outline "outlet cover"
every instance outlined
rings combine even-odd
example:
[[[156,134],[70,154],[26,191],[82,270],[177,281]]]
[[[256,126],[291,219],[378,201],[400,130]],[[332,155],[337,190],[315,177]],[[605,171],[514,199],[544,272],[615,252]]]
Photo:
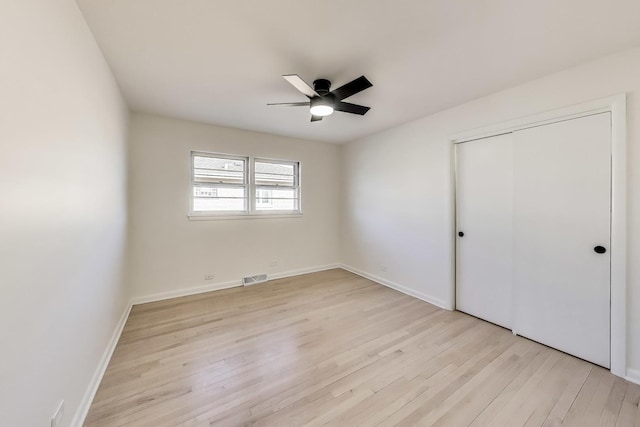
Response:
[[[60,424],[62,420],[64,413],[64,401],[61,401],[51,420],[51,427],[58,427]]]
[[[207,274],[204,276],[204,280],[213,280],[215,277],[215,275],[213,274]]]

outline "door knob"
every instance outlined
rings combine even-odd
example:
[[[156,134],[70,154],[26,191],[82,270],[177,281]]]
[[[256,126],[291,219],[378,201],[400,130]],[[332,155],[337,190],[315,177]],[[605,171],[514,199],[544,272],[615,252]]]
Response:
[[[458,235],[459,237],[463,237],[464,236],[464,232],[460,231],[459,230]]]
[[[602,246],[595,246],[594,249],[595,252],[599,254],[602,254],[606,252],[606,248]]]

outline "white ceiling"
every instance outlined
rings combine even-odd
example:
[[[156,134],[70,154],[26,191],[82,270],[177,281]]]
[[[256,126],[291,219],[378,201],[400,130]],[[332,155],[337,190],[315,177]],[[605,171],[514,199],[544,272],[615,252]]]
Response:
[[[315,2],[300,0],[77,0],[117,79],[132,110],[161,114],[203,122],[327,142],[349,141],[593,59],[640,44],[640,0],[328,0]],[[375,86],[346,100],[373,107],[365,117],[338,112],[321,122],[310,123],[308,108],[266,107],[267,103],[307,100],[280,76],[296,72],[309,83],[320,77],[333,81],[333,89],[364,74]]]

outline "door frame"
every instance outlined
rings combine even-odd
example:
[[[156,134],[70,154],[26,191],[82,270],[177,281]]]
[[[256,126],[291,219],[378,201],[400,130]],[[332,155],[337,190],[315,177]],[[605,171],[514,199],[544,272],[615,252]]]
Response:
[[[452,208],[453,215],[452,246],[452,281],[447,309],[456,310],[456,292],[457,244],[456,233],[457,229],[456,184],[457,169],[456,148],[457,144],[566,120],[607,112],[611,113],[611,259],[611,280],[610,303],[611,309],[610,330],[610,371],[616,376],[627,377],[626,355],[627,351],[627,330],[626,297],[627,293],[626,264],[627,255],[626,226],[627,215],[626,198],[626,93],[616,95],[491,125],[455,134],[449,138],[451,152],[453,181]]]

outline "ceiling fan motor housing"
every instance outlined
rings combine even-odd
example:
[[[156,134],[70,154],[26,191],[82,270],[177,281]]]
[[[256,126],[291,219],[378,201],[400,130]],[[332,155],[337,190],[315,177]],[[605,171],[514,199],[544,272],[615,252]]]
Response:
[[[318,79],[314,81],[314,88],[317,93],[321,96],[323,96],[327,95],[330,91],[331,83],[329,80],[325,79]]]

